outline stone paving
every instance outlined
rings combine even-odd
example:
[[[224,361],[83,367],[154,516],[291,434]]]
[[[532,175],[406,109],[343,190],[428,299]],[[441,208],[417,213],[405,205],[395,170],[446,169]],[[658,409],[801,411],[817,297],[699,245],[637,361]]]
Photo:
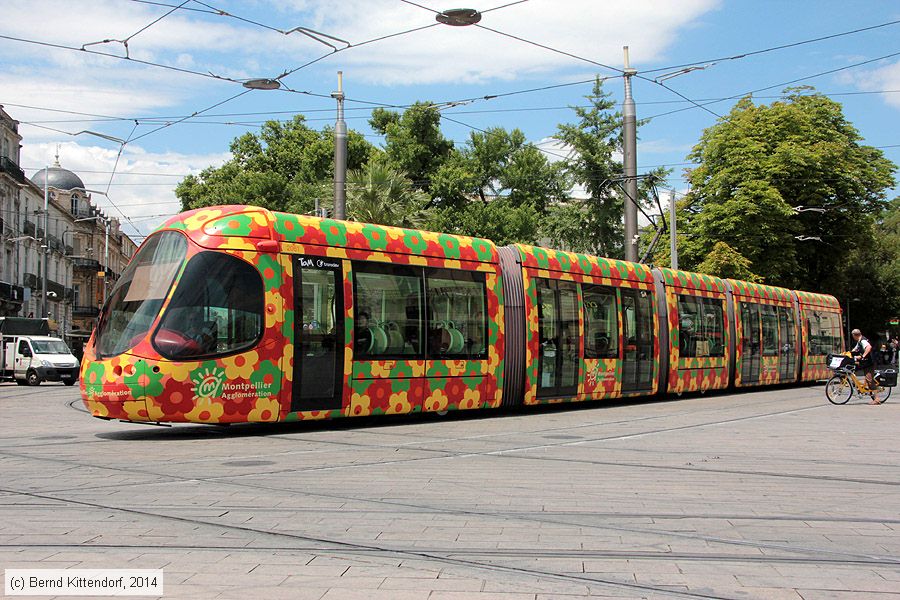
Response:
[[[166,598],[402,600],[544,600],[586,597],[780,599],[900,598],[900,404],[829,406],[820,386],[689,397],[653,402],[593,404],[567,410],[522,411],[503,415],[449,415],[264,426],[162,428],[96,420],[84,413],[75,389],[54,385],[26,388],[2,384],[0,394],[0,568],[163,568]]]

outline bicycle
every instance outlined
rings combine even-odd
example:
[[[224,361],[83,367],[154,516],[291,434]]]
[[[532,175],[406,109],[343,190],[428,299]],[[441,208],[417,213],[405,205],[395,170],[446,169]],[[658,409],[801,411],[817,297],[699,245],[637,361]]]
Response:
[[[884,377],[882,371],[876,370],[875,374],[876,390],[868,390],[865,378],[861,379],[856,376],[855,369],[855,364],[852,358],[837,355],[833,358],[829,366],[835,373],[827,382],[825,386],[826,396],[831,403],[837,405],[843,405],[855,396],[862,397],[866,395],[871,397],[873,401],[879,404],[886,402],[890,395],[892,387],[887,385],[883,385]]]

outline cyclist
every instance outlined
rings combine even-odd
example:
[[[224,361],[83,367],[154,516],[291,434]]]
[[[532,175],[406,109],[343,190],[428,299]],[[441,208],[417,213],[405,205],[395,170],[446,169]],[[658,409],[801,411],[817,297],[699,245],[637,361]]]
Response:
[[[856,344],[851,351],[855,358],[857,364],[857,368],[864,371],[868,391],[873,392],[877,389],[874,378],[874,362],[872,354],[873,350],[872,344],[864,337],[859,329],[854,329],[851,333]],[[873,398],[870,404],[882,404],[873,394]]]

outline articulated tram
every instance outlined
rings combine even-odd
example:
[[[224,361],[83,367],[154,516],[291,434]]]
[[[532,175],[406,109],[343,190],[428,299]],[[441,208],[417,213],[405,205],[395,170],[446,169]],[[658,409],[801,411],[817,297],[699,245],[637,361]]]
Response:
[[[127,421],[216,423],[263,422],[502,407],[635,397],[812,381],[827,377],[826,355],[843,350],[841,308],[834,297],[524,245],[498,247],[488,240],[273,212],[256,207],[226,206],[194,210],[174,217],[148,237],[113,290],[85,352],[81,374],[83,401],[93,416]]]

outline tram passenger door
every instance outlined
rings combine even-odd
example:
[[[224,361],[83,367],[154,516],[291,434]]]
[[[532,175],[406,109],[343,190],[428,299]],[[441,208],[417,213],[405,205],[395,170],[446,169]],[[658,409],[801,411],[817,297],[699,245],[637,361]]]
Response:
[[[761,346],[759,305],[755,303],[741,302],[741,326],[742,330],[741,349],[741,384],[753,384],[759,381],[761,362]]]
[[[796,360],[797,362],[795,331],[793,313],[792,309],[785,307],[777,307],[779,327],[779,381],[782,382],[792,381],[796,379]]]
[[[653,386],[653,318],[650,291],[627,289],[620,289],[622,303],[624,350],[622,392],[628,392],[650,390]]]
[[[538,397],[562,397],[576,396],[580,346],[577,289],[575,284],[570,282],[544,279],[537,279],[537,294],[540,348],[539,365]]]
[[[310,256],[295,256],[293,268],[295,294],[293,388],[291,411],[338,410],[342,407],[345,333],[342,265],[339,259]]]

